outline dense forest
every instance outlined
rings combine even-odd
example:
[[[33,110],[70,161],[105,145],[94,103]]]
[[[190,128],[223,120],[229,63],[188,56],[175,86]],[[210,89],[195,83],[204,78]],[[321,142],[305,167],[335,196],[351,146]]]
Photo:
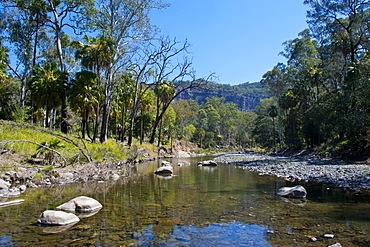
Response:
[[[196,77],[188,54],[189,42],[161,36],[157,27],[150,25],[150,11],[170,7],[158,0],[29,0],[0,0],[0,119],[26,122],[67,133],[78,135],[85,140],[104,143],[110,138],[132,144],[134,138],[152,143],[165,144],[176,138],[196,143],[201,147],[258,147],[268,149],[291,147],[319,148],[324,152],[335,152],[348,156],[368,153],[370,140],[370,85],[370,3],[366,1],[350,0],[306,0],[308,29],[301,32],[298,37],[284,43],[281,55],[287,59],[286,64],[280,63],[264,74],[261,82],[234,86],[213,84],[213,74]]]

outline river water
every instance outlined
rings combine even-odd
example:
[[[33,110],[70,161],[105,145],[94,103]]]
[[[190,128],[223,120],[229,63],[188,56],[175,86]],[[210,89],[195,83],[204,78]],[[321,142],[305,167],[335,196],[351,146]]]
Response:
[[[26,201],[19,205],[0,208],[0,246],[186,246],[329,246],[339,242],[343,246],[370,246],[370,198],[367,192],[354,192],[324,185],[298,182],[292,183],[273,176],[264,176],[229,165],[220,164],[216,167],[198,167],[196,163],[203,158],[190,158],[191,165],[177,166],[178,160],[173,160],[175,176],[164,178],[157,177],[153,172],[158,166],[158,162],[137,165],[132,177],[124,180],[63,186],[29,190],[20,197]],[[104,206],[98,213],[82,218],[76,225],[65,227],[43,227],[36,224],[38,216],[45,210],[52,209],[69,200],[82,195],[93,197]],[[308,191],[307,200],[282,200],[275,194],[279,188],[285,186],[292,186],[302,184]]]

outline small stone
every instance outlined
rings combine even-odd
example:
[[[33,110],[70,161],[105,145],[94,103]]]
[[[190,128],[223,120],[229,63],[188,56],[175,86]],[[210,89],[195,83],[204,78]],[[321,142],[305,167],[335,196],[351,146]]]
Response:
[[[111,177],[111,179],[116,180],[118,180],[120,177],[121,176],[117,174],[113,174]]]
[[[334,238],[334,235],[332,234],[326,234],[325,233],[324,238]]]
[[[317,240],[317,238],[313,237],[309,239],[311,240],[309,241],[316,242]]]
[[[27,184],[28,187],[31,188],[37,188],[38,186],[34,183],[32,181],[28,181]]]
[[[339,243],[335,243],[337,244],[334,244],[330,246],[327,247],[341,247],[343,246]]]
[[[19,190],[22,192],[26,191],[27,187],[26,185],[21,185],[20,187],[19,185]]]

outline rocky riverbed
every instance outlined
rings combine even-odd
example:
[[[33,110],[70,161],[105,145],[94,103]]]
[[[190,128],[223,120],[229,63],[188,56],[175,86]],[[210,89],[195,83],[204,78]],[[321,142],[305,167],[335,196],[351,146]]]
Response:
[[[272,155],[267,155],[252,153],[243,153],[239,154],[235,153],[229,154],[221,154],[215,158],[215,162],[239,166],[240,168],[252,171],[257,172],[261,175],[272,175],[280,177],[290,181],[296,181],[317,182],[334,185],[339,187],[356,189],[354,188],[370,188],[370,166],[366,164],[352,164],[339,161],[333,161],[314,158],[303,158],[287,157]]]

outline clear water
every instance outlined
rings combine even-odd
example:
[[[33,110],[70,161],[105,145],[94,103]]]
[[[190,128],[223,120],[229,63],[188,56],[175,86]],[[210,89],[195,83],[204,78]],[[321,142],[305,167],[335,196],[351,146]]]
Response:
[[[319,184],[290,183],[272,176],[263,176],[232,166],[222,164],[214,168],[200,167],[196,165],[197,159],[191,159],[192,164],[179,167],[176,160],[173,161],[175,177],[161,178],[152,173],[158,167],[158,163],[139,164],[136,168],[136,175],[129,179],[99,183],[62,186],[30,190],[21,196],[26,201],[19,205],[0,208],[0,246],[162,246],[329,246],[338,242],[345,246],[370,246],[370,200],[368,192],[356,193]],[[37,218],[44,210],[52,209],[69,200],[80,195],[90,196],[98,200],[104,206],[99,212],[89,217],[83,218],[75,225],[62,228],[54,227],[41,227],[36,224]],[[308,194],[307,200],[295,200],[285,201],[276,196],[279,187],[301,184],[306,187]],[[335,238],[324,238],[324,234],[333,234]],[[314,236],[318,241],[312,242]]]

